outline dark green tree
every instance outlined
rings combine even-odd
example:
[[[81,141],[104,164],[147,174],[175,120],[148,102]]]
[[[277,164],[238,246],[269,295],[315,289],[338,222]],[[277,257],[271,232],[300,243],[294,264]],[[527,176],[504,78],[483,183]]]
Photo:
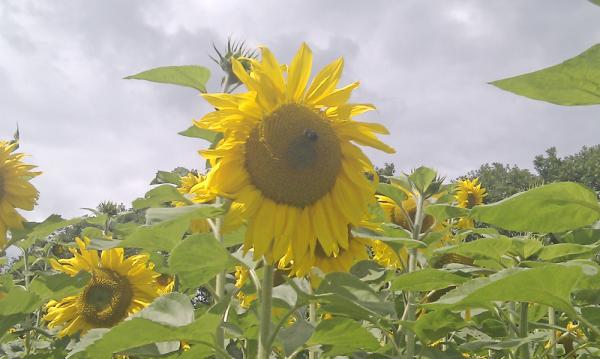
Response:
[[[562,158],[558,158],[556,148],[552,147],[546,150],[546,155],[539,155],[534,158],[534,167],[545,183],[560,181],[571,181],[583,184],[600,193],[600,145],[590,147],[583,147],[579,153]]]
[[[499,163],[495,163],[489,164],[482,164],[478,170],[468,172],[466,176],[462,177],[461,179],[467,178],[471,179],[475,178],[479,178],[480,182],[486,189],[488,194],[485,199],[486,203],[495,202],[510,196],[514,194],[536,186],[540,184],[540,178],[536,176],[526,169],[521,169],[515,165],[512,166]]]

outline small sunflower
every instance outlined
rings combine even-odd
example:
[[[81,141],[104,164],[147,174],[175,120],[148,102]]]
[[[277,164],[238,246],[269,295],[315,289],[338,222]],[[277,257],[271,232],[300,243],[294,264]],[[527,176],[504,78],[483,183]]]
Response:
[[[257,294],[255,293],[248,294],[241,289],[245,287],[249,277],[249,271],[246,267],[242,266],[235,266],[235,273],[234,275],[236,280],[235,287],[239,289],[236,296],[242,308],[247,309],[251,306],[252,302],[257,299]]]
[[[375,240],[371,242],[371,249],[373,253],[373,259],[380,265],[386,267],[395,269],[399,269],[403,268],[403,259],[406,263],[406,258],[401,258],[399,253],[398,253],[393,249],[382,241],[380,240]],[[405,251],[402,256],[406,257],[408,256]]]
[[[255,258],[265,257],[269,263],[277,262],[290,250],[297,265],[305,260],[308,253],[316,253],[318,244],[325,256],[338,256],[341,250],[349,250],[347,224],[357,224],[367,212],[367,206],[375,190],[375,184],[364,174],[375,173],[372,163],[355,144],[366,145],[392,154],[394,150],[380,141],[375,134],[388,134],[383,125],[353,121],[351,117],[375,109],[372,105],[347,103],[352,91],[359,86],[358,81],[337,90],[344,62],[341,58],[332,62],[319,72],[309,85],[312,63],[312,53],[308,46],[303,44],[288,67],[280,65],[268,48],[262,46],[262,62],[249,58],[250,74],[239,61],[232,59],[232,70],[249,91],[241,94],[202,94],[204,98],[217,109],[195,122],[196,126],[223,133],[224,137],[216,148],[200,152],[212,163],[212,170],[207,176],[207,189],[243,205],[243,216],[249,223],[244,244],[245,251],[253,248]]]
[[[6,234],[8,229],[21,229],[23,225],[24,219],[16,210],[16,208],[27,210],[32,210],[38,199],[39,193],[29,180],[42,173],[32,171],[36,166],[28,165],[23,163],[24,154],[14,152],[18,145],[16,142],[10,142],[0,141],[0,249],[4,248],[6,244]]]
[[[59,337],[86,332],[91,329],[112,327],[130,315],[146,307],[162,293],[156,281],[160,275],[153,270],[153,265],[146,254],[135,255],[125,258],[123,248],[116,248],[102,251],[100,255],[98,251],[85,249],[90,240],[84,237],[83,240],[76,238],[78,249],[70,249],[74,258],[54,260],[49,261],[54,269],[73,276],[82,271],[90,273],[92,277],[80,294],[66,297],[59,301],[53,300],[46,304],[47,313],[44,317],[50,328],[62,326]]]
[[[191,172],[181,178],[181,183],[177,190],[182,194],[190,199],[193,203],[214,203],[216,196],[208,192],[206,188],[206,176]],[[224,218],[222,233],[228,233],[240,227],[243,221],[240,215],[241,205],[234,203]],[[208,222],[205,218],[200,218],[191,220],[190,231],[197,234],[210,232],[211,228]],[[173,201],[172,204],[176,207],[186,206],[186,203],[179,201]]]
[[[475,206],[483,203],[484,198],[487,194],[485,188],[481,187],[478,177],[473,180],[468,179],[458,182],[456,189],[455,199],[456,199],[458,207],[465,208],[471,208]]]
[[[397,203],[392,199],[386,196],[380,195],[376,195],[376,198],[384,212],[386,221],[397,225],[407,230],[411,230],[411,223],[415,221],[417,207],[416,202],[412,194],[408,194],[409,198],[399,203]],[[440,229],[443,227],[437,224],[435,228],[431,228],[435,223],[435,218],[429,214],[424,216],[421,231],[422,233],[430,229]]]
[[[455,198],[457,202],[457,206],[463,208],[471,208],[477,205],[483,204],[484,198],[487,194],[485,188],[481,187],[478,177],[473,180],[468,179],[458,182],[456,189]],[[456,225],[459,228],[466,229],[475,227],[473,219],[465,217],[460,217]]]

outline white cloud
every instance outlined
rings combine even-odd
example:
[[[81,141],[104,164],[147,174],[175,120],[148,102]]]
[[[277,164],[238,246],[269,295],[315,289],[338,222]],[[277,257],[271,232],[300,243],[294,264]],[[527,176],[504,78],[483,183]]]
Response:
[[[42,2],[11,0],[0,3],[0,137],[10,137],[18,121],[22,135],[22,149],[33,156],[28,160],[39,165],[44,174],[34,181],[42,193],[40,205],[30,218],[40,219],[55,211],[71,216],[83,212],[78,208],[95,206],[100,201],[109,199],[128,203],[145,192],[155,170],[182,166],[201,167],[202,161],[196,152],[201,143],[175,134],[210,109],[192,90],[135,81],[124,81],[121,77],[160,65],[204,63],[215,72],[208,88],[218,89],[219,73],[208,57],[212,41],[222,45],[229,35],[247,40],[250,45],[267,44],[284,61],[289,61],[302,40],[313,47],[316,69],[339,56],[346,57],[345,81],[362,81],[354,100],[375,103],[379,110],[365,118],[386,124],[393,134],[384,140],[398,149],[394,156],[368,151],[377,164],[392,160],[404,171],[423,164],[437,167],[442,174],[452,178],[493,160],[529,167],[533,156],[554,145],[564,154],[575,152],[583,145],[596,145],[600,126],[594,108],[564,108],[518,97],[485,84],[489,81],[551,65],[582,52],[600,38],[599,9],[584,1],[561,0],[549,3],[543,0],[505,1],[331,1],[181,1],[163,2],[100,0],[81,2]]]

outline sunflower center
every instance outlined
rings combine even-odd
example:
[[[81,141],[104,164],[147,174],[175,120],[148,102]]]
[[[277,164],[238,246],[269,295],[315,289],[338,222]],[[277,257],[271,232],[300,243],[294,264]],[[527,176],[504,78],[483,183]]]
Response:
[[[278,203],[302,208],[317,201],[332,189],[340,170],[342,157],[339,139],[327,120],[321,115],[303,106],[296,104],[287,104],[280,107],[262,120],[260,124],[252,130],[245,145],[245,166],[250,176],[251,181],[266,197]]]
[[[467,198],[467,208],[471,208],[478,204],[478,197],[473,193],[468,193]]]
[[[117,273],[106,269],[97,271],[93,274],[92,278],[80,296],[81,316],[89,323],[99,327],[109,327],[113,326],[126,317],[128,308],[132,302],[133,294],[129,281]]]

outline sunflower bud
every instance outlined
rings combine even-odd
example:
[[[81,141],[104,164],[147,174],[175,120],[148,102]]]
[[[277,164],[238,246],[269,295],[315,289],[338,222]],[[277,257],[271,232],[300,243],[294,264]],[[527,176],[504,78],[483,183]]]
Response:
[[[226,51],[221,52],[213,43],[213,47],[216,53],[217,57],[210,56],[210,58],[218,64],[225,73],[221,83],[224,89],[224,92],[228,92],[228,90],[237,88],[241,83],[238,77],[234,73],[232,69],[232,59],[238,60],[242,65],[246,71],[250,71],[250,60],[256,58],[257,56],[256,50],[246,48],[244,41],[238,42],[228,39]]]

